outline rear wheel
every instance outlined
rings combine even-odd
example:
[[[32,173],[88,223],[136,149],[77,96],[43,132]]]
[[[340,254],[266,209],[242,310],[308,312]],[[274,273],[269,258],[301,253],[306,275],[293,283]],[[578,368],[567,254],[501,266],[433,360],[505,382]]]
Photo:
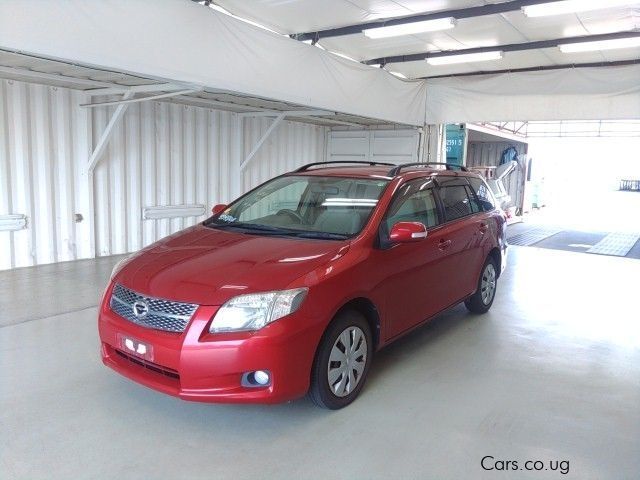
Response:
[[[347,311],[338,315],[330,325],[324,334],[317,352],[312,371],[309,397],[318,406],[330,409],[337,409],[342,408],[354,401],[363,387],[372,357],[372,336],[367,322],[361,314],[354,311]]]
[[[495,260],[491,256],[487,258],[478,281],[478,286],[474,295],[473,295],[465,301],[465,305],[469,311],[480,314],[485,313],[491,308],[494,299],[497,286],[497,269]]]

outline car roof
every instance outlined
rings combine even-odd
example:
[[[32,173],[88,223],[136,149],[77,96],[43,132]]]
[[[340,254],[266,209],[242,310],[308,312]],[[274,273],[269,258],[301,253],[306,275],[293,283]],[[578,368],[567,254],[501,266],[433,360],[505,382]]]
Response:
[[[324,177],[341,177],[371,179],[391,179],[399,177],[407,179],[424,177],[436,175],[439,176],[466,176],[477,177],[476,173],[453,170],[438,169],[430,167],[413,166],[407,167],[395,176],[389,176],[392,166],[375,166],[345,166],[312,168],[308,170],[291,172],[287,175],[313,176]]]

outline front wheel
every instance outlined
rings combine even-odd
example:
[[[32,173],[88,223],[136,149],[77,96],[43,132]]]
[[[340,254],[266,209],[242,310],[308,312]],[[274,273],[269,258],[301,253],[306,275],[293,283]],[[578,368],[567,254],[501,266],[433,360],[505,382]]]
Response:
[[[366,320],[359,312],[347,311],[338,315],[324,334],[317,352],[312,371],[309,397],[318,406],[330,409],[340,409],[354,401],[363,387],[373,353],[372,337],[370,329]]]
[[[492,257],[488,257],[484,265],[478,282],[478,286],[475,294],[470,297],[465,301],[465,305],[470,312],[482,314],[487,312],[491,307],[494,299],[497,286],[497,269],[495,261]]]

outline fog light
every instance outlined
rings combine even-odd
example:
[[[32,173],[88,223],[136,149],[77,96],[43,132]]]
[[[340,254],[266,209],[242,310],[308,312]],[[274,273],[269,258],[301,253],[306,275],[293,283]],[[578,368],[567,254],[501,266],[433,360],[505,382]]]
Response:
[[[256,383],[260,385],[266,385],[268,384],[270,380],[270,376],[268,372],[260,370],[259,370],[255,372],[254,372],[253,376]]]
[[[263,387],[271,385],[271,375],[269,371],[261,370],[243,373],[241,380],[241,385],[245,387]]]

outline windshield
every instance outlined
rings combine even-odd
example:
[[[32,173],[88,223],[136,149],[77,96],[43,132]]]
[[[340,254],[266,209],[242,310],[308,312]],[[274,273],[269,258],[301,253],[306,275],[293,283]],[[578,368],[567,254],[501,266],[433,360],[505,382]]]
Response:
[[[206,226],[217,228],[232,228],[263,235],[286,235],[311,238],[345,239],[355,235],[362,230],[388,182],[387,180],[334,177],[296,176],[279,177],[259,187],[238,200],[220,214],[211,218],[205,222]]]

